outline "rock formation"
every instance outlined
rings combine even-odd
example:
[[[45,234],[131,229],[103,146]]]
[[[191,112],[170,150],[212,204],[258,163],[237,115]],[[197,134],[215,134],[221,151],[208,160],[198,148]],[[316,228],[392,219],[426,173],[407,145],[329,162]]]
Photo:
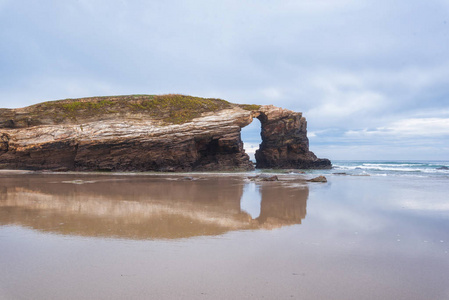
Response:
[[[260,109],[254,112],[255,116],[261,121],[262,131],[261,130],[262,142],[255,155],[257,168],[278,168],[287,169],[291,168],[298,169],[323,169],[330,168],[332,163],[327,159],[318,159],[313,152],[309,151],[309,142],[307,136],[307,122],[301,113],[294,112],[290,110],[279,108],[270,105],[260,107]]]
[[[0,109],[0,169],[26,169],[118,171],[176,171],[251,170],[253,166],[244,150],[240,135],[241,129],[251,123],[255,116],[262,122],[262,144],[256,154],[257,168],[331,168],[331,162],[326,159],[319,159],[309,151],[305,118],[299,113],[271,106],[247,105],[234,104],[218,99],[208,99],[177,95],[135,95],[129,96],[102,97],[64,100],[47,102],[19,109]]]

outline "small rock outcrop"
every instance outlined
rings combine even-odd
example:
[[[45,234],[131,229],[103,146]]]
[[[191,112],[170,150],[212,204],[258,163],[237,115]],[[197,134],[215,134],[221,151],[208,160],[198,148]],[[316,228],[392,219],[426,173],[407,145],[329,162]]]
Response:
[[[279,180],[278,176],[274,175],[266,174],[259,174],[261,175],[252,176],[248,177],[249,180],[254,181],[277,181]]]
[[[305,118],[299,113],[271,106],[247,105],[233,104],[220,99],[208,99],[179,95],[136,95],[128,96],[103,97],[75,99],[47,102],[19,109],[0,109],[0,169],[8,169],[102,171],[209,171],[250,170],[255,168],[244,151],[240,133],[241,129],[251,123],[254,117],[258,118],[262,125],[262,144],[256,154],[257,168],[294,168],[298,169],[319,168],[331,168],[331,162],[326,159],[318,159],[308,148],[308,143]]]
[[[307,181],[314,182],[320,182],[324,183],[327,182],[327,178],[326,177],[321,175],[321,176],[316,177],[309,180]]]

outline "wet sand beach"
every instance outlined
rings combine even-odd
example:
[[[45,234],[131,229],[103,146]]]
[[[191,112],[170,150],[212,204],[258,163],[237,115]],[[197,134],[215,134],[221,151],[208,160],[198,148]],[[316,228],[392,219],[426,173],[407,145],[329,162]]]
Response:
[[[279,182],[255,182],[248,180],[248,174],[54,174],[1,171],[0,180],[0,299],[294,299],[449,299],[449,215],[447,178],[436,178],[326,175],[328,183],[306,182],[313,174],[278,174]]]

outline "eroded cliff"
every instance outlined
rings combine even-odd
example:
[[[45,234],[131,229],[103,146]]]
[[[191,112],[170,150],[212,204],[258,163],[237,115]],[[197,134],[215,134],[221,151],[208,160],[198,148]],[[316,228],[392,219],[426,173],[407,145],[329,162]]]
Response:
[[[331,168],[330,160],[319,159],[309,150],[305,118],[299,113],[271,106],[247,105],[238,105],[219,99],[208,99],[179,95],[135,95],[131,96],[103,97],[75,99],[47,102],[19,109],[0,109],[0,168],[20,169],[136,171],[204,171],[249,170],[254,167],[244,150],[240,135],[241,128],[248,126],[256,116],[261,122],[262,128],[262,144],[256,154],[257,168]]]

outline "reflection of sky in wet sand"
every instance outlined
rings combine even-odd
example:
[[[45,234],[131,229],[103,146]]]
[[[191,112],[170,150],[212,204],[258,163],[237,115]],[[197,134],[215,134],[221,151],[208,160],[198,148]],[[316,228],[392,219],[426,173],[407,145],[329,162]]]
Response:
[[[2,184],[0,208],[0,223],[5,224],[15,224],[41,230],[73,235],[102,236],[142,239],[151,238],[180,238],[201,235],[215,235],[234,230],[283,227],[284,225],[299,224],[305,216],[305,207],[307,199],[307,187],[286,189],[293,193],[292,197],[277,198],[277,203],[273,206],[270,189],[278,190],[275,183],[267,183],[263,185],[245,181],[243,177],[208,177],[195,180],[178,176],[169,177],[109,178],[98,179],[88,178],[59,178],[55,176],[48,178],[30,176],[23,178],[15,178],[5,179]]]
[[[244,211],[250,215],[252,219],[259,217],[260,213],[261,199],[259,190],[259,186],[254,183],[255,182],[250,182],[245,185],[244,188],[240,203],[241,207],[241,210]]]

